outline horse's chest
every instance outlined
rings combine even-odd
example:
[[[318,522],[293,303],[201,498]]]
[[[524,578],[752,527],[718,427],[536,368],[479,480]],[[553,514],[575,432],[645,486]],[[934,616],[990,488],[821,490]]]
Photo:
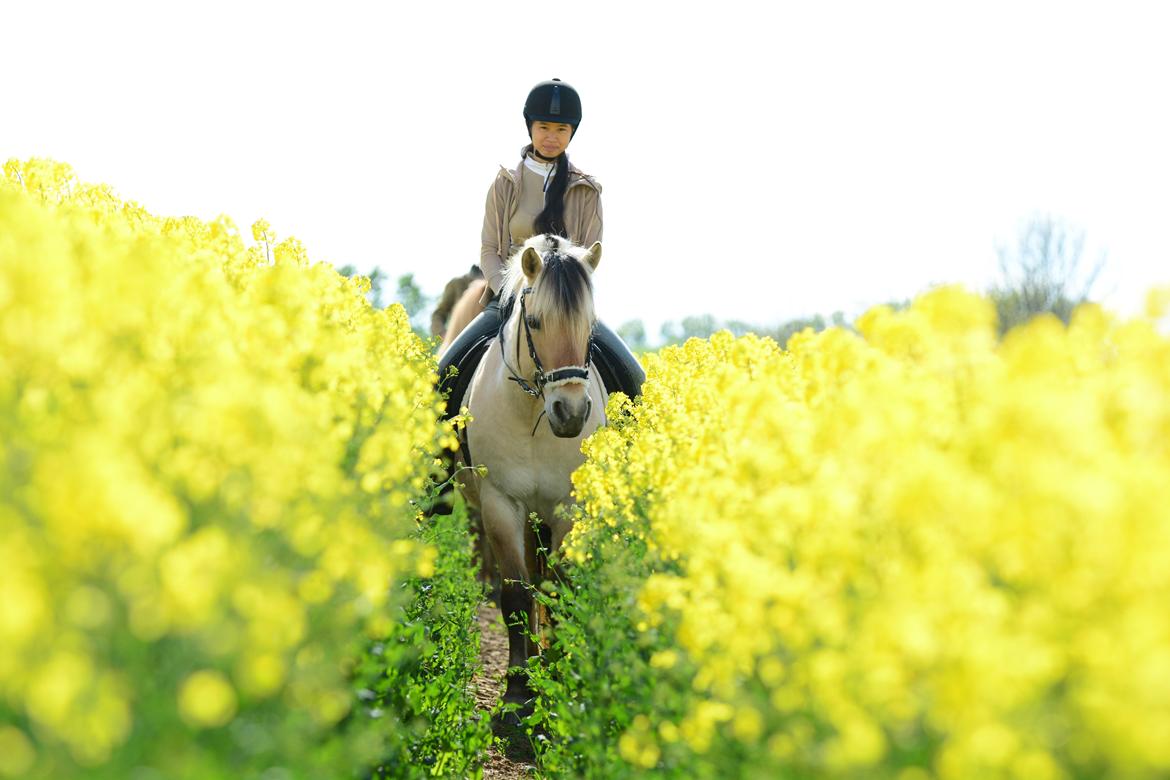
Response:
[[[493,436],[490,430],[477,429],[474,421],[468,429],[468,441],[472,460],[487,467],[487,479],[502,492],[525,504],[535,511],[538,506],[551,505],[567,500],[571,492],[571,475],[585,460],[580,448],[584,436],[573,439],[558,439],[547,431],[538,431],[535,436]]]
[[[505,493],[533,507],[539,504],[559,502],[567,498],[571,490],[571,473],[585,461],[577,441],[577,447],[571,449],[564,446],[563,440],[558,440],[555,447],[537,438],[526,442],[513,442],[511,447],[501,448],[486,444],[483,461],[488,470],[488,478]]]
[[[536,421],[541,408],[534,403],[530,409],[519,408],[515,396],[516,390],[501,376],[494,376],[497,382],[482,384],[486,369],[481,365],[480,374],[472,384],[468,404],[473,418],[466,431],[472,463],[484,465],[488,471],[486,479],[498,490],[526,506],[528,510],[542,514],[571,497],[571,475],[584,461],[581,444],[604,420],[604,391],[599,385],[596,392],[601,401],[593,410],[580,435],[571,439],[555,437],[545,420]],[[487,358],[499,357],[490,349]]]

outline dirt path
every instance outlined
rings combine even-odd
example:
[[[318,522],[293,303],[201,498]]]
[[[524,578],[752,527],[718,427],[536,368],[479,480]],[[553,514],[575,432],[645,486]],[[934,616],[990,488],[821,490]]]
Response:
[[[508,647],[506,631],[499,609],[494,604],[483,603],[478,610],[477,619],[480,636],[480,653],[482,669],[472,682],[477,703],[480,709],[486,713],[495,706],[503,692],[507,661]],[[510,758],[499,751],[494,751],[485,766],[485,780],[515,780],[534,777],[535,767],[530,763]]]

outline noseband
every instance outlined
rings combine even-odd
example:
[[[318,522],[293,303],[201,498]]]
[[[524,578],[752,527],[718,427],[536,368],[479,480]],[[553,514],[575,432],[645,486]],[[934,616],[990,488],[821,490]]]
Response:
[[[523,391],[534,398],[544,399],[546,388],[550,390],[571,383],[588,384],[593,337],[591,333],[586,349],[584,365],[564,367],[550,372],[545,371],[533,343],[530,327],[530,318],[526,311],[525,300],[533,288],[525,286],[520,297],[520,315],[529,354],[535,366],[535,371],[531,382],[518,374],[512,366],[504,362],[511,375],[508,380],[516,382]],[[504,334],[506,322],[502,316],[498,337],[502,347],[505,341]],[[519,340],[517,337],[515,365],[519,366],[520,354]],[[533,430],[533,435],[544,415],[542,411]]]

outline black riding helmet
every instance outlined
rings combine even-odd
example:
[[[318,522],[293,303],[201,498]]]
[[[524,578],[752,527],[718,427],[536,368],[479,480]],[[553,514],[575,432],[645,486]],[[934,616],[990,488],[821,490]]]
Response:
[[[577,91],[570,85],[557,78],[537,84],[530,92],[525,104],[523,114],[531,138],[532,123],[539,121],[566,123],[571,126],[571,137],[574,135],[582,117],[581,102]]]

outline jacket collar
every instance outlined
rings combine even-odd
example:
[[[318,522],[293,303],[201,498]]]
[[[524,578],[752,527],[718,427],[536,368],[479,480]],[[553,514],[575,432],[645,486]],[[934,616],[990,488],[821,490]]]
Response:
[[[589,176],[579,169],[570,161],[569,166],[570,176],[567,188],[570,188],[579,184],[586,184],[592,187],[600,193],[600,189],[596,182]],[[524,160],[528,145],[524,145],[520,151],[520,160],[514,169],[509,169],[501,165],[499,169],[509,175],[516,186],[520,185]]]

